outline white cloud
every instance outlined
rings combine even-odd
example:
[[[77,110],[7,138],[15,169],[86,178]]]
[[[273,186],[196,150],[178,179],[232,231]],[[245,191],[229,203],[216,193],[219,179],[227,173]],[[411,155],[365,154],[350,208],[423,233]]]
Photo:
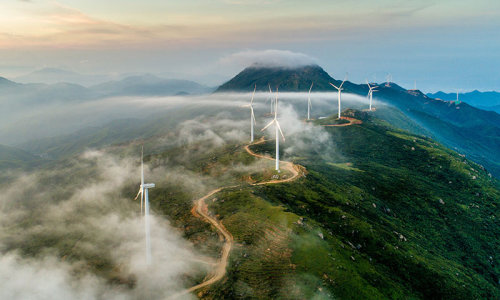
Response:
[[[252,65],[257,65],[273,67],[293,68],[294,67],[317,64],[316,59],[306,54],[283,50],[267,49],[269,50],[249,50],[235,53],[225,57],[220,60],[221,64],[234,66],[245,67]]]

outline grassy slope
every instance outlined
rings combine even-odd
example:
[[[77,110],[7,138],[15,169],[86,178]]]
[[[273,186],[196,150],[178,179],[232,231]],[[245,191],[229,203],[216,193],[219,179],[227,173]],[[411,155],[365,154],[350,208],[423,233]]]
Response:
[[[498,236],[499,198],[498,183],[477,165],[428,139],[397,130],[378,120],[366,120],[363,125],[326,129],[343,137],[337,147],[344,159],[340,161],[324,161],[302,152],[297,162],[307,167],[308,176],[293,183],[238,189],[221,193],[211,207],[219,215],[238,243],[231,256],[231,265],[227,281],[206,292],[206,298],[256,297],[263,298],[305,298],[333,296],[343,298],[444,298],[452,299],[495,298],[500,296],[497,284],[500,272],[496,251],[500,246]],[[269,145],[256,146],[265,150]]]
[[[6,169],[25,168],[32,167],[41,164],[42,159],[20,149],[8,146],[0,145],[0,170]]]

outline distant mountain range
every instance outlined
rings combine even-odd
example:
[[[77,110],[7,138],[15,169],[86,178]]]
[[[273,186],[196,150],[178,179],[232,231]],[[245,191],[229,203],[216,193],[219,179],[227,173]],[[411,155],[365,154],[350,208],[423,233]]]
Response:
[[[111,81],[90,87],[90,89],[97,92],[101,95],[109,96],[112,95],[149,95],[153,96],[158,95],[198,94],[202,94],[212,92],[213,89],[202,85],[192,81],[175,79],[165,79],[152,75],[140,75],[136,76],[131,76],[118,81]]]
[[[113,77],[106,75],[95,75],[81,74],[76,72],[54,68],[42,68],[44,69],[37,70],[25,75],[20,76],[13,78],[16,82],[25,83],[37,83],[54,84],[63,82],[77,84],[87,86],[93,85],[107,81],[111,80]]]
[[[494,112],[500,113],[500,93],[495,91],[481,92],[476,90],[471,92],[465,93],[459,93],[459,100],[467,103],[473,106],[486,110],[496,111]],[[456,93],[446,93],[441,91],[434,93],[428,93],[427,96],[434,98],[451,101],[452,100],[456,100]]]
[[[382,100],[396,107],[447,146],[469,156],[474,160],[484,165],[496,176],[500,176],[500,115],[497,113],[476,108],[464,102],[457,104],[452,101],[446,101],[432,98],[417,90],[407,90],[394,83],[380,83],[377,92],[373,94],[375,99]],[[251,91],[256,83],[258,90],[268,90],[268,83],[274,88],[279,85],[279,91],[306,92],[314,81],[314,92],[322,91],[335,92],[328,82],[338,85],[341,81],[334,79],[319,66],[312,65],[294,68],[263,67],[251,66],[243,70],[233,78],[219,87],[215,92],[246,92]],[[344,85],[344,92],[365,96],[368,92],[367,84],[357,84],[347,81]]]
[[[58,101],[74,101],[121,95],[167,96],[182,94],[200,94],[212,92],[213,88],[207,87],[192,81],[173,79],[165,79],[152,75],[147,74],[127,77],[123,79],[115,81],[111,81],[87,87],[78,84],[63,82],[49,84],[45,83],[19,83],[0,77],[0,106],[2,103],[2,97],[13,99],[17,102],[34,104],[49,101],[53,102]],[[58,71],[57,74],[66,74]]]

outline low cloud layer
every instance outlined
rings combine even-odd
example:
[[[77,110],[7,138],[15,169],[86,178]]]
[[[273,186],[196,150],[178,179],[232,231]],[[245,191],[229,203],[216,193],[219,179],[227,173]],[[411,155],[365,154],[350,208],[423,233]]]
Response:
[[[317,60],[312,57],[305,54],[284,50],[277,50],[271,49],[267,50],[251,50],[235,53],[220,60],[223,65],[239,66],[241,67],[256,66],[276,67],[289,68],[317,64]]]
[[[137,145],[144,142],[148,153],[170,153],[165,156],[152,156],[146,165],[147,180],[157,183],[157,187],[175,187],[195,198],[224,183],[237,182],[250,174],[273,168],[271,160],[257,160],[250,164],[228,161],[213,161],[200,173],[198,163],[216,156],[218,151],[227,147],[231,151],[242,150],[234,146],[249,142],[250,110],[242,105],[249,103],[250,94],[215,94],[206,96],[190,97],[135,98],[123,97],[91,102],[60,105],[55,111],[47,108],[39,112],[46,118],[53,118],[58,115],[85,116],[102,121],[132,115],[141,120],[152,120],[143,130],[160,127],[159,134],[139,141],[132,141],[136,136],[128,129],[114,133],[128,136],[128,142],[107,149],[86,151],[78,156],[46,166],[30,173],[7,171],[9,179],[0,184],[0,298],[28,298],[32,295],[54,299],[82,298],[137,299],[148,293],[151,299],[162,299],[187,287],[186,278],[205,275],[209,265],[200,263],[201,254],[171,226],[166,217],[154,216],[152,222],[153,266],[146,268],[144,264],[144,233],[143,220],[138,214],[138,205],[130,200],[137,190],[127,191],[132,186],[137,187],[139,178]],[[288,160],[305,151],[311,151],[327,158],[335,152],[335,141],[324,128],[304,122],[307,99],[306,93],[280,93],[279,121],[287,140],[281,144],[284,154],[283,159]],[[274,139],[274,131],[260,131],[272,118],[269,114],[269,93],[256,93],[254,105],[256,121],[255,130],[257,135],[264,134],[266,139]],[[316,118],[336,113],[336,93],[312,93],[312,115]],[[367,99],[345,94],[345,106],[358,105]],[[109,269],[105,275],[97,266]],[[29,288],[25,287],[27,279],[30,283]]]
[[[68,165],[54,170],[42,171],[20,176],[1,189],[0,202],[0,249],[2,253],[0,260],[0,299],[23,299],[35,297],[39,299],[138,299],[145,295],[152,299],[162,299],[184,289],[183,276],[196,274],[206,267],[195,262],[200,259],[188,241],[182,239],[177,231],[170,227],[165,218],[153,216],[151,228],[153,265],[145,266],[144,225],[142,218],[136,213],[137,207],[127,198],[120,194],[123,188],[138,180],[137,162],[129,159],[121,159],[105,153],[93,151],[86,153]],[[153,171],[146,168],[150,179],[160,178],[164,175],[161,169]]]

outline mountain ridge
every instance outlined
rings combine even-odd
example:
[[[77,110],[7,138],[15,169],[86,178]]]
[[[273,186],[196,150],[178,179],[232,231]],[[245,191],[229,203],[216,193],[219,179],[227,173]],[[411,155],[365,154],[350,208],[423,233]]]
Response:
[[[382,100],[394,106],[426,128],[448,146],[471,156],[476,161],[488,167],[495,176],[500,176],[500,162],[496,154],[500,153],[500,115],[495,112],[482,110],[463,102],[459,103],[431,98],[419,90],[406,90],[394,82],[377,84],[379,89],[374,95],[375,100]],[[259,91],[268,90],[268,84],[279,86],[279,91],[307,92],[312,82],[314,82],[313,91],[322,91],[337,92],[334,88],[329,85],[330,82],[338,86],[342,82],[332,77],[318,65],[312,65],[294,68],[262,67],[251,66],[246,68],[218,88],[215,92],[248,92],[253,90],[255,83]],[[343,85],[344,93],[352,93],[363,97],[367,95],[368,89],[367,84],[357,84],[347,81]],[[445,137],[442,133],[443,129],[448,133]]]

